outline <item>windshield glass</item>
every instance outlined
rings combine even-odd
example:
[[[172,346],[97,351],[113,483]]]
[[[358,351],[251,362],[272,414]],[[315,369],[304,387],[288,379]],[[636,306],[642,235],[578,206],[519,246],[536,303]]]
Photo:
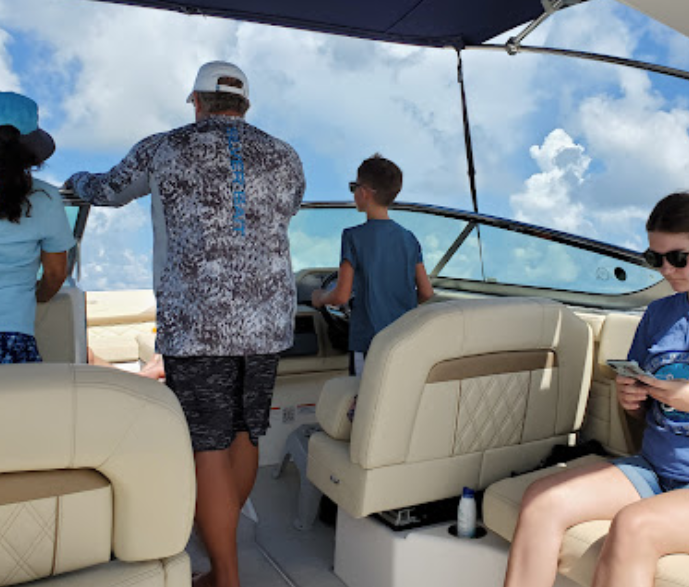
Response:
[[[79,210],[77,206],[65,205],[65,209],[69,223],[73,233],[74,234],[75,227]]]
[[[592,251],[538,236],[485,225],[477,227],[464,220],[421,211],[392,210],[390,217],[414,233],[421,245],[427,272],[437,277],[497,284],[519,285],[546,289],[597,294],[621,295],[643,290],[659,282],[662,278],[658,272],[643,266],[613,258],[602,252]],[[290,234],[294,271],[316,267],[337,268],[340,260],[340,242],[342,229],[365,222],[365,217],[352,208],[319,208],[301,210],[291,224]]]

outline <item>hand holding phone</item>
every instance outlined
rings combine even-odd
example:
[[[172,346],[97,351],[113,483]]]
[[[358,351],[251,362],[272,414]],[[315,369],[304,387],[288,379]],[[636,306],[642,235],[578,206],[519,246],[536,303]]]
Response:
[[[640,376],[644,376],[656,379],[653,374],[642,369],[636,361],[622,360],[608,360],[607,364],[612,368],[620,375],[636,379]]]

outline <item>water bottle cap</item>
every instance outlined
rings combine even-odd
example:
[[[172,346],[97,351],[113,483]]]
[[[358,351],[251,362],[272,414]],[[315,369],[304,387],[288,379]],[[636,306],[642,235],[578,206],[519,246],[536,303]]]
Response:
[[[464,487],[462,496],[465,497],[474,497],[474,494],[475,496],[474,490],[468,487]]]

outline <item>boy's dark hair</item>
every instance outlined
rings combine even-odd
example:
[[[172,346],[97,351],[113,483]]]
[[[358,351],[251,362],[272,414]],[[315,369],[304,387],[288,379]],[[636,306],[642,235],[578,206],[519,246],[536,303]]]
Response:
[[[671,194],[665,197],[656,204],[649,217],[646,224],[646,231],[651,232],[684,233],[689,233],[689,193],[685,192]]]
[[[373,198],[379,205],[387,207],[390,206],[402,188],[402,172],[398,166],[377,153],[365,160],[359,167],[357,171],[357,177],[359,182],[366,185],[374,190]]]

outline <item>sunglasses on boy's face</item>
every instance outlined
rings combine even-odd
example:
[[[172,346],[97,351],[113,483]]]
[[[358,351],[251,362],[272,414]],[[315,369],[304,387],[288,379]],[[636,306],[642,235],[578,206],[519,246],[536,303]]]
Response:
[[[355,193],[356,189],[360,187],[366,187],[373,192],[377,191],[361,183],[354,181],[350,181],[349,184],[349,189],[351,193]]]
[[[667,259],[669,264],[676,268],[686,268],[689,255],[689,252],[679,251],[681,250],[675,250],[662,254],[647,248],[643,255],[645,260],[648,265],[654,268],[660,268],[663,264],[663,259]]]

